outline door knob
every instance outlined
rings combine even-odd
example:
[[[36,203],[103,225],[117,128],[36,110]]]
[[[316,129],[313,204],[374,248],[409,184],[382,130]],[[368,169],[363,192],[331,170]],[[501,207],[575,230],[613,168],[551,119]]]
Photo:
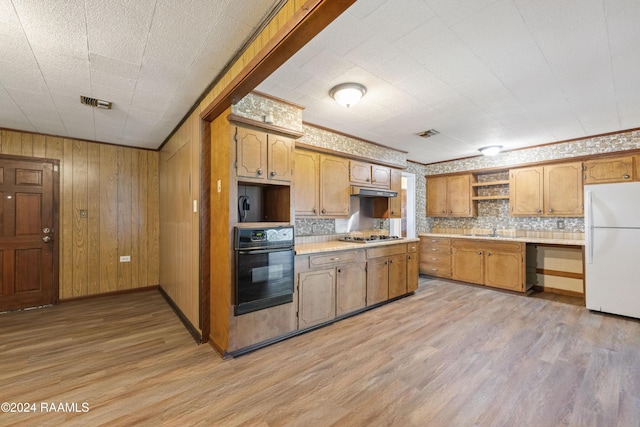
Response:
[[[50,236],[45,236],[41,239],[46,243],[47,243],[51,241],[52,240]]]

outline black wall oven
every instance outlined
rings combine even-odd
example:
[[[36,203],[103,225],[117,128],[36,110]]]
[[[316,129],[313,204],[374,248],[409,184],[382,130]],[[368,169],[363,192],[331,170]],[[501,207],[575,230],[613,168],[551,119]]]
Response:
[[[292,302],[294,290],[294,234],[292,226],[266,228],[235,228],[235,265],[236,269],[235,292],[235,315],[240,315],[270,307]]]

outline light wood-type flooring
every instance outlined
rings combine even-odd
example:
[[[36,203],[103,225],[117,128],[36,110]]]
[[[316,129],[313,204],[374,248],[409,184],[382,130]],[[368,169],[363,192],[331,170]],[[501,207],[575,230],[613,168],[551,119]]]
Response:
[[[73,302],[50,308],[0,315],[0,402],[45,403],[88,403],[88,413],[0,413],[0,425],[117,425],[382,426],[640,426],[640,321],[592,313],[582,307],[439,280],[422,278],[416,294],[363,314],[231,360],[222,360],[209,345],[197,346],[161,296],[154,291]]]

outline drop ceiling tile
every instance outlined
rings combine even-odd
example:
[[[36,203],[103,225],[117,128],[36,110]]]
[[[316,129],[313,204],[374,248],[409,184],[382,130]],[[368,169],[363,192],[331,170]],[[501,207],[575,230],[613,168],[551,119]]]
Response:
[[[86,8],[88,43],[89,51],[107,57],[113,58],[128,63],[137,64],[141,63],[155,8],[156,0],[125,0],[116,2],[110,1],[86,0]]]
[[[125,78],[118,75],[97,70],[91,70],[91,83],[100,86],[116,89],[122,91],[128,92],[133,91],[136,87],[136,80],[130,79]]]
[[[316,53],[324,49],[328,50],[340,56],[345,55],[371,38],[376,35],[376,30],[369,27],[349,13],[343,13],[332,23],[324,30],[306,45],[302,50],[315,50]],[[335,26],[351,28],[348,34],[331,30],[331,26]],[[300,61],[304,62],[302,57]]]
[[[8,90],[11,89],[22,90],[30,92],[37,92],[41,94],[46,94],[48,91],[39,69],[30,67],[25,68],[18,64],[12,62],[8,62],[0,60],[0,84]]]
[[[637,51],[640,47],[640,25],[637,24],[640,22],[640,2],[633,0],[603,0],[605,14],[607,22],[608,39],[612,55],[620,55],[629,51]]]
[[[330,81],[343,74],[350,69],[353,68],[353,64],[343,58],[338,56],[331,52],[325,50],[305,64],[302,68],[304,70],[319,76],[326,81]]]
[[[89,53],[89,63],[91,70],[94,70],[117,76],[121,78],[133,80],[137,79],[140,68],[140,63],[131,63],[94,53]]]
[[[404,0],[400,8],[396,2],[386,2],[376,9],[365,18],[362,22],[389,42],[395,41],[431,19],[436,15],[422,0]],[[384,28],[383,32],[378,30]]]
[[[60,54],[79,57],[86,56],[87,46],[86,25],[84,11],[84,0],[37,2],[26,0],[12,0],[30,44],[34,47],[34,51],[38,52],[34,46],[38,46],[40,50],[46,50]]]
[[[453,25],[460,21],[468,18],[494,3],[496,0],[426,0],[426,2],[435,13],[449,25]]]

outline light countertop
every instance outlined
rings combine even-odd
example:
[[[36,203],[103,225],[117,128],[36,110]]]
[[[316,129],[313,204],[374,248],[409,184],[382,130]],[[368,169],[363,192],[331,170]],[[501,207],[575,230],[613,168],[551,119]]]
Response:
[[[365,249],[375,247],[398,244],[402,244],[414,242],[419,242],[419,238],[405,238],[401,239],[397,239],[380,241],[365,243],[359,243],[339,241],[335,240],[315,243],[307,243],[295,244],[295,254],[300,255],[316,253],[350,250],[359,249]]]

